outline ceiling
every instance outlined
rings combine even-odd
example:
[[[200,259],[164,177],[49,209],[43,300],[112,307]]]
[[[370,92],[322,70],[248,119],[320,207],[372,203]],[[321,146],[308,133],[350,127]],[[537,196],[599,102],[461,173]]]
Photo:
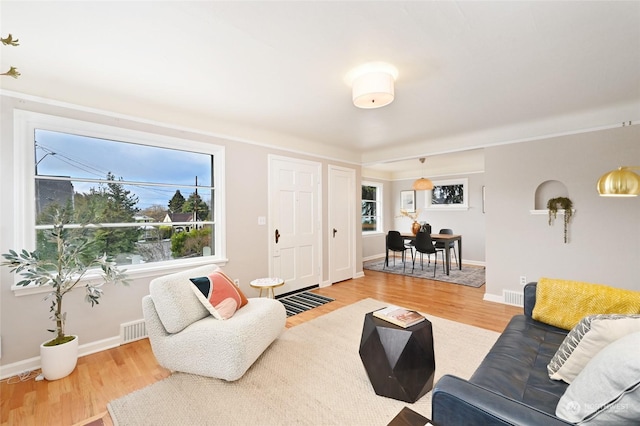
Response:
[[[299,2],[261,1],[138,1],[0,1],[0,29],[4,38],[9,33],[21,41],[18,47],[1,46],[1,71],[15,65],[22,74],[20,78],[0,77],[0,86],[4,91],[31,95],[205,131],[215,134],[346,160],[383,173],[395,173],[412,165],[433,175],[429,168],[457,152],[453,165],[469,163],[469,171],[483,166],[481,151],[465,151],[498,144],[524,141],[640,119],[640,2],[551,2],[303,1]],[[384,108],[365,110],[354,107],[345,75],[353,68],[367,61],[387,61],[398,68],[394,102]],[[429,156],[424,168],[415,158]]]

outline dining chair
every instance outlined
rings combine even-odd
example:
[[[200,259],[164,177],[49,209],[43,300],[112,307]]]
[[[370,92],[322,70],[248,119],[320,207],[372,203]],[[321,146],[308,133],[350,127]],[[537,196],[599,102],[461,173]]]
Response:
[[[406,252],[407,250],[411,251],[412,259],[414,259],[413,254],[411,247],[405,244],[405,240],[398,231],[388,231],[386,239],[386,244],[387,262],[385,263],[385,267],[388,266],[388,255],[389,251],[402,253],[403,271],[404,272],[406,264]],[[395,253],[394,255],[394,267],[395,265]]]
[[[423,232],[418,232],[413,245],[416,251],[416,255],[413,258],[412,274],[414,272],[415,266],[415,260],[417,256],[417,253],[420,253],[421,266],[424,271],[423,254],[427,254],[430,263],[430,255],[433,254],[435,255],[434,267],[434,278],[436,273],[437,265],[437,254],[439,251],[442,255],[443,274],[445,270],[444,250],[436,248],[430,234]]]
[[[460,262],[458,258],[457,253],[455,246],[455,241],[452,241],[448,243],[442,242],[437,242],[435,243],[435,247],[439,249],[446,249],[450,250],[453,249],[455,260],[456,258],[456,264],[460,269]],[[452,229],[442,228],[444,229],[440,229],[439,234],[442,234],[453,235],[453,231]],[[446,247],[448,244],[448,248]]]

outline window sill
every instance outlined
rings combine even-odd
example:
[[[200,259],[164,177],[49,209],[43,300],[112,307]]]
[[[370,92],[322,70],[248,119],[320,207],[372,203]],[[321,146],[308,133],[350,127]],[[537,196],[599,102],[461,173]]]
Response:
[[[537,210],[530,210],[530,214],[533,215],[547,215],[549,214],[549,210],[547,209],[541,209]],[[557,214],[562,215],[566,214],[564,209],[559,209],[557,212]],[[575,212],[575,209],[572,209],[572,214],[576,213]]]
[[[372,237],[382,236],[386,234],[383,232],[377,231],[373,231],[371,232],[363,232],[362,235],[363,238]]]
[[[228,259],[210,259],[198,258],[197,260],[191,259],[185,261],[175,262],[159,262],[151,264],[131,265],[125,265],[124,269],[126,270],[128,280],[130,281],[148,278],[155,278],[155,277],[181,271],[189,268],[212,264],[223,266],[227,263]],[[16,297],[27,296],[37,294],[49,293],[53,291],[49,285],[39,286],[34,285],[22,286],[18,286],[14,284],[11,289]],[[98,282],[102,280],[100,274],[96,273],[86,275],[84,279],[80,282],[79,286],[84,287],[86,283],[95,281]]]

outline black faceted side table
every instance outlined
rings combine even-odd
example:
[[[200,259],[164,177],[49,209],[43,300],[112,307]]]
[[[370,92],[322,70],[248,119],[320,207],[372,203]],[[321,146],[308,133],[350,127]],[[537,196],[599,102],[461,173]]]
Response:
[[[370,381],[377,395],[384,396],[411,403],[416,401],[433,388],[435,369],[435,360],[433,346],[432,324],[427,320],[407,328],[403,328],[373,316],[372,313],[366,313],[360,345],[359,354]]]

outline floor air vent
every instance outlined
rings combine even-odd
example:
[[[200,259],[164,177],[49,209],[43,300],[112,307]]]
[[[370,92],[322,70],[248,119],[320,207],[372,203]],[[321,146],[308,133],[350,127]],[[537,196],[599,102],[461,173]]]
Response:
[[[139,320],[121,324],[120,329],[120,344],[128,343],[148,337],[146,329],[145,321],[143,319]]]
[[[520,306],[521,308],[524,304],[524,294],[520,292],[516,292],[508,290],[503,290],[503,295],[504,303],[511,305]]]

